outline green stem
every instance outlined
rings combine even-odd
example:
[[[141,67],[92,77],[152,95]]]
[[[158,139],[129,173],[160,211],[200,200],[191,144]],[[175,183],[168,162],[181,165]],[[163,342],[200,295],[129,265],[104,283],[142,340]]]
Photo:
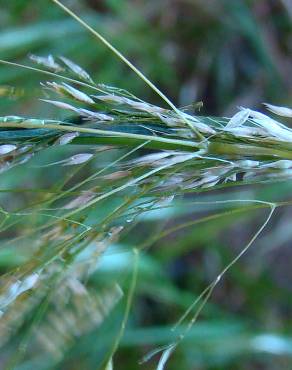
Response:
[[[246,156],[255,157],[259,157],[263,156],[267,157],[278,157],[282,159],[292,159],[292,150],[284,150],[266,147],[250,145],[246,144],[234,144],[214,142],[210,142],[208,148],[208,154],[217,155],[228,155],[228,157],[232,156],[239,157],[248,157]]]
[[[101,144],[131,146],[135,146],[145,142],[149,142],[144,146],[149,148],[160,149],[195,151],[200,150],[200,143],[189,140],[176,139],[160,136],[148,135],[116,131],[112,131],[72,125],[73,124],[64,125],[64,121],[50,120],[26,119],[18,117],[0,117],[0,128],[44,129],[50,129],[56,131],[77,132],[86,135],[77,137],[71,142],[74,144]],[[283,142],[283,149],[280,142],[275,148],[249,144],[227,143],[216,141],[209,141],[207,149],[205,153],[207,155],[220,156],[225,155],[230,158],[263,157],[268,157],[292,160],[292,150],[288,148],[287,143]]]
[[[16,120],[14,121],[11,120],[7,121],[3,120],[3,117],[0,117],[0,128],[22,128],[29,129],[33,128],[44,129],[49,129],[61,131],[74,132],[89,134],[100,135],[104,135],[108,137],[117,137],[126,139],[132,139],[142,141],[151,141],[155,142],[175,145],[175,146],[199,149],[199,143],[194,142],[187,140],[172,139],[163,137],[153,136],[140,134],[128,133],[116,131],[110,131],[98,129],[77,126],[67,125],[63,125],[61,120],[59,125],[57,121],[52,121],[55,123],[45,123],[41,120],[24,120],[20,122]]]

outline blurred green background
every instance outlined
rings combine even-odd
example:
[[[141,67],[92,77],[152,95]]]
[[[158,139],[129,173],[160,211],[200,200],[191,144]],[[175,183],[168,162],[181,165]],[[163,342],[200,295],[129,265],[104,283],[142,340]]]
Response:
[[[292,32],[292,3],[288,0],[126,0],[72,0],[63,2],[97,29],[121,51],[181,108],[203,100],[201,114],[231,116],[239,106],[261,109],[261,102],[291,106],[292,88],[291,66]],[[170,228],[221,210],[215,202],[224,199],[260,199],[271,201],[286,199],[291,193],[291,182],[231,188],[186,196],[187,203],[179,201],[169,208],[147,213],[137,223],[129,219],[133,226],[117,245],[112,245],[90,283],[96,290],[117,280],[127,287],[132,267],[132,254],[118,252],[139,245],[150,239],[151,248],[140,255],[138,283],[127,329],[114,363],[117,369],[128,370],[140,368],[154,369],[157,356],[144,365],[137,365],[142,356],[153,348],[170,343],[174,336],[171,327],[198,295],[245,245],[263,222],[267,211],[241,213],[237,215],[227,215],[206,223],[187,227],[172,233],[155,242],[151,242],[154,231],[166,226]],[[286,208],[277,211],[271,223],[249,253],[230,272],[220,283],[196,324],[173,355],[167,369],[223,370],[227,369],[270,370],[292,368],[292,294],[291,210]],[[127,89],[143,99],[156,104],[164,105],[153,92],[95,39],[48,0],[0,0],[0,58],[27,64],[29,53],[40,55],[64,55],[90,71],[95,81]],[[1,115],[31,115],[43,117],[57,117],[57,111],[38,101],[41,94],[39,83],[44,77],[26,70],[0,65],[0,91],[5,91],[0,101]],[[109,340],[122,313],[119,304],[101,327],[88,331],[66,349],[66,353],[54,368],[65,369],[96,369],[108,335]],[[1,185],[26,183],[26,168],[2,178]],[[35,171],[28,182],[52,183],[59,173],[45,174]],[[7,257],[2,253],[1,269],[4,273],[17,257]],[[16,369],[37,369],[46,357],[35,363],[29,361]],[[206,206],[191,203],[202,200],[213,204]],[[7,96],[7,89],[11,89],[11,96]]]
[[[232,114],[239,105],[255,107],[265,101],[273,103],[289,104],[291,97],[291,3],[285,0],[267,1],[190,0],[130,1],[109,0],[105,1],[66,1],[73,10],[80,14],[93,25],[150,77],[180,107],[202,100],[205,106],[204,111],[210,114]],[[40,0],[36,2],[13,0],[8,2],[2,1],[0,17],[1,21],[0,58],[24,61],[28,53],[62,55],[72,58],[93,74],[97,81],[127,88],[141,97],[159,103],[159,99],[102,45],[48,0]],[[22,84],[34,94],[38,76],[9,68],[1,73],[1,83]]]

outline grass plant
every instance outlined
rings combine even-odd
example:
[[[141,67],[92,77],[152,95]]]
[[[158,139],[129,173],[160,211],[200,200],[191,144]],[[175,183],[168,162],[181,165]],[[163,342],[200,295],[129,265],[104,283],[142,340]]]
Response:
[[[190,296],[183,300],[180,314],[176,318],[177,323],[168,330],[168,340],[155,338],[155,334],[151,334],[154,351],[140,353],[143,365],[159,354],[155,369],[162,370],[172,366],[170,357],[192,337],[196,335],[198,317],[206,310],[211,318],[214,311],[210,298],[227,273],[236,269],[235,265],[258,239],[270,222],[275,211],[291,205],[291,200],[268,200],[255,197],[237,197],[224,199],[213,197],[218,189],[248,184],[262,185],[290,180],[292,165],[292,130],[280,120],[289,120],[292,116],[291,108],[266,104],[267,114],[243,106],[231,117],[202,116],[177,107],[136,67],[102,36],[57,0],[51,0],[91,32],[164,100],[168,108],[149,103],[126,90],[94,82],[88,72],[67,57],[30,55],[38,67],[0,60],[1,64],[12,69],[23,69],[50,79],[42,83],[43,96],[41,100],[45,106],[49,104],[56,110],[56,117],[0,116],[0,168],[3,175],[2,194],[8,193],[1,204],[2,258],[12,261],[1,277],[0,308],[0,341],[5,357],[5,369],[70,369],[76,357],[82,369],[104,369],[119,368],[117,359],[119,347],[131,342],[131,335],[139,339],[130,312],[135,304],[135,295],[144,290],[142,283],[161,275],[162,286],[159,281],[150,288],[152,294],[163,295],[164,289],[168,292],[168,300],[175,299],[177,291],[165,278],[148,255],[148,249],[181,230],[214,221],[221,222],[252,212],[262,215],[262,220],[247,241],[243,241],[240,249],[215,274],[196,297]],[[238,337],[236,352],[243,353],[248,347],[251,353],[260,352],[261,334],[251,335],[235,327],[234,332]],[[134,242],[134,247],[128,245],[129,235],[147,222],[153,225]],[[274,335],[274,340],[282,341],[285,355],[291,356],[290,338]],[[187,217],[184,221],[175,225],[164,223],[163,211],[167,216],[170,221],[174,215]],[[213,340],[231,341],[218,327]],[[194,219],[188,220],[189,206],[198,214]],[[20,186],[8,177],[13,170]],[[48,182],[42,181],[48,170],[50,174]],[[198,195],[192,204],[189,193]],[[141,346],[150,345],[144,340],[141,336]],[[155,226],[155,216],[162,222]],[[230,334],[233,329],[226,324]],[[181,368],[187,368],[187,361]],[[95,345],[90,344],[94,337]]]

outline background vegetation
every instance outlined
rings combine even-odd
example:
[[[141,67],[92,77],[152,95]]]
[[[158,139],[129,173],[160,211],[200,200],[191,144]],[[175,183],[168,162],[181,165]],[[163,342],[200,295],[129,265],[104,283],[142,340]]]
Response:
[[[77,263],[71,263],[83,241],[83,229],[78,225],[59,224],[44,235],[40,230],[49,220],[46,215],[53,207],[72,209],[63,192],[89,178],[127,153],[123,149],[111,150],[95,148],[93,161],[65,167],[57,163],[80,152],[80,146],[48,147],[24,163],[7,169],[7,157],[1,161],[0,196],[3,220],[0,259],[2,278],[1,308],[16,297],[13,287],[25,291],[36,276],[30,274],[30,280],[13,279],[22,263],[29,269],[38,260],[47,276],[34,294],[27,292],[19,298],[1,324],[1,342],[0,367],[20,369],[96,369],[105,366],[121,333],[120,326],[130,309],[126,330],[114,359],[114,369],[157,368],[157,355],[142,365],[137,364],[151,350],[171,343],[175,337],[172,327],[194,300],[248,242],[264,222],[268,210],[256,210],[249,204],[242,207],[243,211],[230,213],[230,203],[218,203],[225,200],[240,199],[278,202],[290,199],[291,187],[289,168],[284,181],[261,182],[257,185],[233,186],[219,183],[213,188],[188,189],[186,195],[172,198],[172,189],[162,189],[154,203],[146,186],[128,190],[121,196],[110,197],[77,219],[79,223],[93,226],[105,219],[112,228],[92,241],[86,239],[87,246]],[[292,9],[289,1],[207,0],[93,1],[72,0],[65,3],[94,26],[137,65],[179,106],[193,112],[195,102],[204,101],[200,114],[230,117],[240,105],[262,110],[262,101],[291,107],[291,25]],[[292,366],[291,238],[290,207],[280,207],[251,250],[228,273],[219,283],[196,323],[171,357],[167,369],[284,369]],[[66,56],[90,72],[94,81],[126,89],[142,99],[163,106],[163,102],[114,56],[50,1],[13,0],[0,5],[0,58],[28,64],[27,54]],[[13,115],[58,118],[61,114],[55,107],[38,100],[46,97],[38,86],[45,76],[15,67],[0,65],[0,116]],[[114,166],[116,171],[111,179],[106,173],[93,178],[95,182],[69,195],[83,195],[78,206],[89,201],[92,189],[97,192],[109,191],[127,176],[128,168]],[[65,257],[57,250],[60,261],[48,269],[54,238],[73,247]],[[131,171],[140,155],[150,152],[142,149],[131,155]],[[46,244],[46,252],[33,250],[38,240]],[[98,253],[105,252],[103,258],[92,258],[92,248],[97,247]],[[201,219],[215,214],[219,217],[199,223]],[[92,149],[91,145],[82,147],[82,153]],[[132,249],[143,248],[137,257]],[[127,201],[135,206],[127,211]],[[134,176],[142,175],[138,168]],[[127,225],[121,234],[120,226]],[[57,195],[62,194],[60,204]]]

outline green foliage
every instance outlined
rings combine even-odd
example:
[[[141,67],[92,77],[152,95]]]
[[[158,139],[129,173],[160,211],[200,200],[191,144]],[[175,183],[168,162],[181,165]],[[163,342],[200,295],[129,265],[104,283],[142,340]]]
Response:
[[[153,96],[120,63],[92,41],[76,23],[66,18],[48,1],[34,3],[34,15],[30,1],[12,1],[0,13],[11,28],[0,34],[0,54],[3,59],[17,58],[20,64],[1,62],[0,75],[3,110],[0,119],[0,159],[1,179],[0,192],[1,262],[0,321],[1,367],[9,369],[134,369],[138,368],[177,369],[251,369],[260,366],[272,369],[291,365],[291,325],[287,312],[291,311],[290,287],[285,280],[289,270],[277,249],[291,238],[289,216],[291,177],[291,129],[279,121],[291,118],[291,109],[267,104],[269,115],[243,107],[229,118],[200,115],[183,108],[176,111],[145,100]],[[175,63],[167,65],[169,56],[156,53],[171,40],[188,54],[193,50],[186,47],[188,36],[196,29],[195,40],[204,37],[202,53],[214,60],[214,65],[202,80],[215,79],[211,95],[216,94],[216,106],[233,104],[232,83],[227,73],[226,59],[234,66],[234,54],[216,40],[222,34],[228,43],[234,32],[253,48],[253,52],[240,54],[254,61],[245,70],[251,80],[258,68],[263,68],[266,86],[273,83],[276,99],[283,93],[277,64],[267,50],[267,45],[258,34],[262,29],[253,15],[253,2],[220,2],[215,14],[202,2],[184,2],[179,9],[173,1],[167,10],[174,18],[162,21],[165,16],[152,0],[148,9],[144,3],[112,1],[101,3],[87,2],[105,12],[95,16],[83,2],[72,2],[72,6],[103,34],[109,35],[113,43],[146,66],[145,70],[176,96],[189,89],[174,77]],[[283,5],[279,12],[284,49],[288,16]],[[96,59],[100,68],[91,76],[69,57],[76,54],[81,65],[96,71]],[[33,53],[31,59],[39,64],[22,66],[23,51]],[[187,12],[200,9],[203,20],[195,22]],[[187,59],[181,71],[200,70]],[[38,104],[31,107],[26,104],[34,95],[43,97]],[[42,85],[42,93],[33,87],[37,80],[50,79]],[[20,29],[15,29],[22,14],[28,14]],[[149,10],[149,18],[138,17],[139,11]],[[105,85],[109,81],[130,91]],[[126,19],[127,26],[121,37],[120,27]],[[159,14],[157,30],[152,23]],[[181,14],[185,16],[185,25],[180,24]],[[258,91],[257,82],[249,88]],[[238,86],[239,95],[244,87]]]

